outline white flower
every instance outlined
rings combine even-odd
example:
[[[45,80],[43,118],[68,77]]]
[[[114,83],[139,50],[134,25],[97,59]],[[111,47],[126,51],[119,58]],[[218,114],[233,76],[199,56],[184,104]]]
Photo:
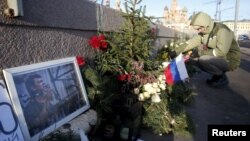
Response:
[[[143,86],[143,87],[145,91],[147,91],[152,88],[152,84],[150,83],[148,83]]]
[[[153,88],[158,88],[158,85],[155,81],[152,85]]]
[[[164,68],[165,68],[171,63],[169,62],[164,62],[162,63],[163,67]]]
[[[164,45],[164,48],[168,48],[168,45]]]
[[[157,88],[153,88],[149,90],[151,91],[148,93],[152,94],[155,94],[157,92]]]
[[[139,94],[138,99],[140,101],[144,101],[145,99],[143,94],[141,94],[143,93]]]
[[[135,88],[134,90],[134,94],[139,94],[140,91],[139,88]]]
[[[166,79],[163,80],[158,82],[161,84],[167,85],[166,84]],[[159,85],[159,87],[160,87],[160,86]]]
[[[157,88],[156,91],[158,93],[161,91],[160,88]]]
[[[165,83],[163,84],[158,85],[160,86],[161,90],[166,90],[166,84]]]
[[[156,90],[151,83],[148,83],[143,86],[144,90],[150,94],[152,94],[156,93]]]
[[[158,81],[160,81],[161,82],[166,80],[166,79],[165,75],[159,75],[158,77]]]
[[[174,44],[172,41],[170,44],[171,48]]]
[[[163,79],[162,76],[163,75],[159,75],[157,79],[159,80],[157,81],[161,81]]]
[[[149,98],[150,97],[150,93],[148,92],[143,92],[144,99],[145,98]]]
[[[159,84],[165,84],[166,82],[166,80],[163,80],[159,81]]]
[[[164,75],[162,75],[163,80],[166,80],[166,76]]]
[[[161,100],[158,94],[154,94],[151,98],[151,101],[155,103],[159,103]]]

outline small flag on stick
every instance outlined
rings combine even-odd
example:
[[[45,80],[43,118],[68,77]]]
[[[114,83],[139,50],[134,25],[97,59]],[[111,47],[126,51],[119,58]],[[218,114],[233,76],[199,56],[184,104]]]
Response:
[[[183,81],[187,78],[189,77],[187,71],[184,61],[183,54],[178,55],[172,62],[171,60],[171,63],[165,68],[164,72],[166,79],[166,81],[168,85],[172,85],[177,82],[179,81]]]

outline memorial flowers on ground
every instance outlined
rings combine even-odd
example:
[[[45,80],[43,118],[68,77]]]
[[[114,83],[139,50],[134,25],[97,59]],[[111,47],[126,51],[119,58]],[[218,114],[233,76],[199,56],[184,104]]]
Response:
[[[146,126],[152,129],[155,133],[162,134],[166,133],[183,134],[189,133],[192,128],[189,118],[184,109],[184,105],[192,98],[192,90],[190,89],[182,82],[172,85],[168,85],[166,82],[166,76],[163,74],[165,69],[171,61],[167,54],[168,50],[163,48],[153,59],[151,51],[152,49],[152,43],[155,37],[151,32],[152,31],[149,25],[150,21],[150,18],[145,16],[145,8],[141,8],[137,9],[138,4],[142,1],[136,0],[130,0],[125,3],[126,13],[122,13],[125,20],[124,23],[117,32],[100,34],[92,36],[89,40],[89,46],[96,50],[96,54],[93,66],[83,69],[84,78],[88,86],[87,90],[89,94],[89,98],[92,106],[96,109],[100,117],[103,118],[109,114],[115,114],[114,105],[117,107],[114,103],[119,99],[133,96],[133,102],[138,102],[142,104],[143,111],[146,111],[142,114],[143,120],[143,126]]]

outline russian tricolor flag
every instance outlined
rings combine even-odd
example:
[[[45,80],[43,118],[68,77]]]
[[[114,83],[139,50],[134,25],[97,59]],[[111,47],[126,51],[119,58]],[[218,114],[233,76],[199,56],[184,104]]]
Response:
[[[169,85],[173,85],[175,82],[182,81],[189,77],[187,71],[184,61],[183,55],[181,54],[179,55],[172,61],[171,62],[165,69],[164,72],[166,79],[167,84]]]

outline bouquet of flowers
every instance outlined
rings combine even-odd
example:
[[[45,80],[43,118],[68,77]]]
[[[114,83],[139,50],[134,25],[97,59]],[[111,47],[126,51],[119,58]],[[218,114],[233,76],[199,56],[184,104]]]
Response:
[[[149,25],[150,21],[150,17],[145,17],[145,7],[137,9],[137,6],[142,0],[128,0],[125,4],[126,13],[123,14],[125,21],[124,25],[115,33],[103,34],[96,35],[90,38],[89,45],[96,50],[95,62],[95,67],[89,67],[82,70],[85,77],[84,78],[88,85],[87,89],[91,105],[97,110],[98,114],[102,116],[107,113],[114,113],[112,106],[117,99],[133,96],[133,102],[140,102],[144,110],[143,119],[143,125],[147,126],[153,129],[154,132],[159,134],[168,133],[189,133],[192,127],[189,121],[190,121],[183,107],[183,104],[188,102],[192,97],[192,91],[183,83],[172,85],[167,85],[164,70],[171,59],[165,54],[161,52],[158,53],[158,57],[152,58],[151,50],[152,48],[152,42],[155,37]]]

